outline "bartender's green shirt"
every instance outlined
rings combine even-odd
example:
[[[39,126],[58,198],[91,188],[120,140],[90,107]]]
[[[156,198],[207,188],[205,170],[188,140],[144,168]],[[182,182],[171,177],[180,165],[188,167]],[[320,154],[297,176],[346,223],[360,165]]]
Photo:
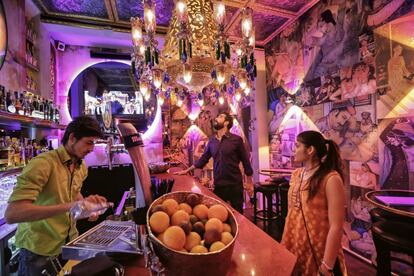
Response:
[[[64,147],[60,146],[58,149],[43,153],[32,159],[17,178],[17,183],[15,188],[9,199],[9,203],[14,201],[23,200],[32,200],[35,205],[55,205],[74,201],[80,192],[83,182],[87,176],[87,169],[84,161],[80,162],[72,176],[68,167],[71,159]],[[16,235],[16,246],[20,248],[25,248],[37,254],[48,256],[57,255],[61,253],[61,248],[64,244],[73,239],[78,235],[75,222],[70,216],[68,212],[38,221],[19,223]]]

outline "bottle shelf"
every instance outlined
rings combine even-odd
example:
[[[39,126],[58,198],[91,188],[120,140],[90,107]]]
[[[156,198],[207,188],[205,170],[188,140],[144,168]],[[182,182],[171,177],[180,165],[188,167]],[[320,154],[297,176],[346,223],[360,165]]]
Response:
[[[4,125],[8,126],[17,127],[42,128],[51,129],[62,129],[62,130],[66,128],[66,126],[51,121],[34,118],[22,115],[10,113],[4,111],[0,111],[0,125]]]

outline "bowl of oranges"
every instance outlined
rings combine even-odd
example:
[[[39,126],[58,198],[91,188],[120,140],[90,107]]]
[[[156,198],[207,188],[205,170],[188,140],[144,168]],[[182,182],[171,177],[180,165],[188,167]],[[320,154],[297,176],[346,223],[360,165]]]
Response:
[[[238,224],[231,210],[223,203],[209,196],[191,192],[174,192],[163,195],[152,203],[147,213],[147,225],[149,236],[157,255],[166,267],[169,275],[225,275],[230,266],[232,253],[238,233]]]

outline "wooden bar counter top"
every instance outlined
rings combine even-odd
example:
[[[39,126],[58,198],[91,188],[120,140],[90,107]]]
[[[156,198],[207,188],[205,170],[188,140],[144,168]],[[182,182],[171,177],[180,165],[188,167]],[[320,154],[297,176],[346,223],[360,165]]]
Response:
[[[232,256],[231,266],[226,276],[235,275],[267,276],[270,275],[291,275],[296,262],[296,258],[293,254],[263,231],[238,212],[233,210],[239,225],[239,234],[237,238]],[[159,178],[173,178],[176,180],[172,191],[191,191],[201,193],[219,199],[214,193],[203,186],[196,183],[193,177],[188,175],[180,176],[165,173],[155,175]],[[144,262],[142,256],[129,265],[125,266],[125,275],[150,275],[148,270],[143,267]],[[206,275],[210,275],[207,268],[206,266]],[[214,276],[222,276],[220,275],[211,275]]]

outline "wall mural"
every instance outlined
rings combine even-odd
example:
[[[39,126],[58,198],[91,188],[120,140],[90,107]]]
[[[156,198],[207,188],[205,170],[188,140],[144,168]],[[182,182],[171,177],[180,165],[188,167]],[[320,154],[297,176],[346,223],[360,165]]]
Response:
[[[337,143],[345,160],[348,196],[344,246],[370,259],[375,260],[375,249],[369,229],[370,225],[369,211],[372,207],[364,200],[364,194],[370,190],[391,188],[402,189],[414,189],[414,117],[409,117],[414,111],[414,44],[412,36],[414,23],[413,16],[402,16],[414,11],[414,0],[353,1],[327,0],[319,3],[265,46],[267,81],[270,159],[270,168],[285,168],[299,166],[291,161],[292,147],[298,133],[308,129],[316,129]],[[297,118],[291,119],[293,108]]]

